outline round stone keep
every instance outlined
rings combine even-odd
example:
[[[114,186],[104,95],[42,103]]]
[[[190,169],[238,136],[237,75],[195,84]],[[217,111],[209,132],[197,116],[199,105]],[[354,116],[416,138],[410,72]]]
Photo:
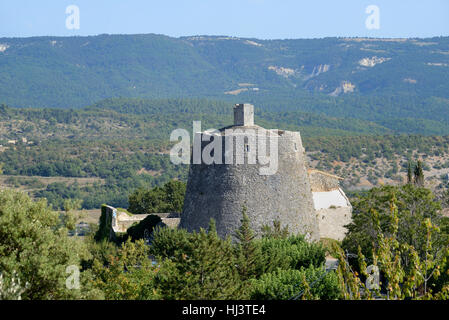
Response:
[[[319,240],[319,227],[313,203],[313,198],[305,161],[305,153],[299,132],[268,130],[255,125],[253,121],[253,106],[241,103],[234,108],[235,125],[212,132],[195,133],[194,144],[183,210],[179,227],[191,231],[207,228],[211,217],[215,220],[218,234],[222,237],[230,236],[234,238],[236,230],[241,226],[242,211],[245,206],[253,230],[259,234],[264,225],[272,227],[274,221],[278,220],[282,227],[288,226],[289,233],[305,235],[309,241]]]

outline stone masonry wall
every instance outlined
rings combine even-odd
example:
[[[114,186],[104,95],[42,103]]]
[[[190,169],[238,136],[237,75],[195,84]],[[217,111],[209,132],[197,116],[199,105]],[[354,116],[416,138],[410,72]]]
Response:
[[[338,240],[340,241],[344,239],[347,229],[343,226],[350,224],[352,221],[351,217],[352,215],[352,207],[334,207],[336,208],[321,209],[317,211],[321,238],[328,238]]]
[[[314,192],[320,192],[333,190],[339,188],[339,181],[344,179],[342,179],[337,176],[326,173],[318,170],[312,169],[313,170],[308,170],[309,177],[313,193]]]
[[[236,164],[236,153],[234,149],[232,164],[191,164],[180,227],[192,231],[207,227],[211,218],[215,219],[218,234],[223,237],[229,236],[233,237],[241,224],[243,206],[247,207],[247,213],[250,220],[252,229],[259,233],[263,225],[272,225],[273,221],[279,220],[282,226],[288,226],[290,232],[295,233],[308,234],[309,240],[319,240],[319,232],[305,160],[305,153],[299,132],[280,131],[274,135],[278,143],[279,160],[277,173],[273,175],[259,175],[259,168],[263,165],[259,162],[249,165],[245,158],[245,164]],[[203,142],[201,146],[202,151],[209,142]],[[226,148],[223,138],[223,150]],[[202,138],[199,134],[195,139]]]

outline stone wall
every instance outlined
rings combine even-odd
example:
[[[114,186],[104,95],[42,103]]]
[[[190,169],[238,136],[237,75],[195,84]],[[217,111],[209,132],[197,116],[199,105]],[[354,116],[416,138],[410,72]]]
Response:
[[[324,172],[314,169],[309,169],[308,172],[312,190],[314,192],[318,192],[334,190],[339,188],[339,182],[343,179],[337,176]]]
[[[352,221],[352,207],[331,207],[327,209],[320,209],[316,211],[318,218],[321,238],[328,238],[340,241],[344,239],[347,229],[343,226],[350,224]]]
[[[342,241],[344,238],[348,228],[344,227],[352,222],[352,207],[349,200],[339,186],[339,182],[344,179],[337,176],[313,169],[308,171],[314,200],[314,205],[318,220],[320,232],[320,238],[328,238]]]
[[[130,215],[111,206],[103,205],[100,220],[100,228],[105,229],[101,232],[109,239],[112,240],[116,237],[116,233],[124,233],[133,225],[140,222],[151,214],[140,214]],[[162,221],[161,220],[160,226],[166,226],[171,228],[175,228],[179,225],[180,219],[180,213],[154,213],[151,215],[156,215],[160,217]]]
[[[124,212],[121,212],[116,210],[116,217],[113,221],[112,227],[115,233],[122,233],[126,232],[128,228],[132,226],[133,224],[138,223],[150,215],[148,214],[144,214],[130,215]]]

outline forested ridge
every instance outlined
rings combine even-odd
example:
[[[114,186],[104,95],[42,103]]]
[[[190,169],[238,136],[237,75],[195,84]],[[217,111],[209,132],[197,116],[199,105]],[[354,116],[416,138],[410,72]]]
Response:
[[[177,38],[152,34],[128,35],[105,35],[83,37],[56,37],[0,38],[2,49],[0,53],[0,101],[13,106],[73,108],[83,107],[105,98],[116,97],[164,98],[173,97],[206,97],[232,100],[236,97],[256,101],[271,108],[300,100],[299,98],[321,96],[325,98],[343,97],[365,97],[377,99],[377,97],[408,101],[417,100],[418,104],[425,103],[430,97],[448,99],[449,37],[439,37],[420,39],[392,39],[336,38],[267,40],[212,36],[183,37]]]

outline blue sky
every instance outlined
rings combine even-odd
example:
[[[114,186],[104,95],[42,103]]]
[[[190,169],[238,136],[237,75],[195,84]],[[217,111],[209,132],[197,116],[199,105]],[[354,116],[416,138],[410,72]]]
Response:
[[[27,0],[0,0],[0,37],[95,35],[104,33],[117,34],[155,33],[178,37],[188,35],[224,35],[265,39],[306,38],[318,38],[330,36],[410,37],[449,36],[449,0],[306,0],[159,0]],[[76,30],[66,29],[66,8],[69,4],[78,6],[80,13],[80,28]],[[364,11],[368,5],[376,5],[380,11],[380,29],[366,29],[365,21],[369,15]]]

